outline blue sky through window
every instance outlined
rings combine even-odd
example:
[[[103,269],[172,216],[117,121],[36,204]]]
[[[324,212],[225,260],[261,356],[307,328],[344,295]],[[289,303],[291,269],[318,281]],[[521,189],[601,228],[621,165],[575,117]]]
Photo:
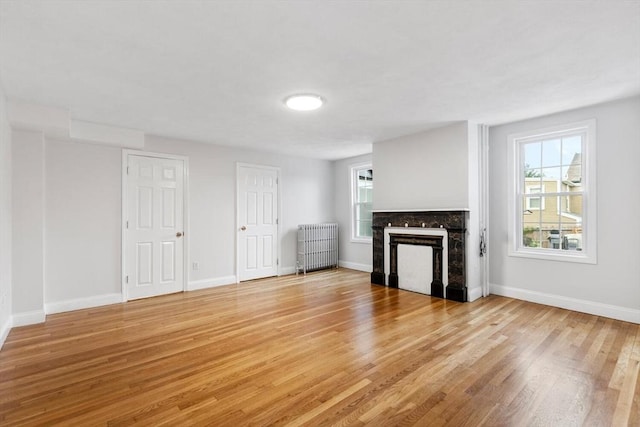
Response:
[[[536,176],[541,176],[546,178],[561,179],[567,176],[568,169],[574,160],[577,154],[581,154],[582,148],[582,139],[581,135],[573,135],[568,137],[551,139],[533,142],[524,144],[524,163],[528,169]]]

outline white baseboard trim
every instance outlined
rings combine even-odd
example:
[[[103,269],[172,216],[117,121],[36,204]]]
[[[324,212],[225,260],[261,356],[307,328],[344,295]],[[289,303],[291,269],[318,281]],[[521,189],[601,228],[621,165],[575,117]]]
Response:
[[[220,286],[232,284],[236,284],[237,282],[235,274],[230,276],[226,276],[217,278],[204,279],[195,281],[189,281],[187,285],[187,291],[191,291],[210,288]]]
[[[476,287],[468,289],[468,293],[467,298],[468,296],[468,302],[472,302],[482,297],[482,288],[480,287]]]
[[[110,294],[106,294],[83,298],[79,298],[70,300],[45,303],[45,314],[52,314],[83,309],[119,303],[123,303],[123,297],[121,293],[114,293]]]
[[[12,327],[16,327],[42,323],[45,321],[45,314],[44,310],[34,310],[30,311],[18,313],[13,314],[11,323]]]
[[[606,304],[585,300],[527,290],[494,284],[490,284],[490,293],[493,294],[532,302],[561,308],[625,321],[633,323],[640,324],[640,310]]]
[[[296,273],[296,269],[295,266],[291,266],[289,267],[281,267],[280,270],[279,275],[281,276],[294,274]]]
[[[347,261],[339,260],[338,263],[339,267],[343,267],[346,268],[370,273],[373,271],[372,266],[371,264],[364,264],[351,262]]]
[[[8,317],[4,323],[0,328],[0,350],[2,347],[7,337],[11,330],[12,326],[12,316],[8,316]]]

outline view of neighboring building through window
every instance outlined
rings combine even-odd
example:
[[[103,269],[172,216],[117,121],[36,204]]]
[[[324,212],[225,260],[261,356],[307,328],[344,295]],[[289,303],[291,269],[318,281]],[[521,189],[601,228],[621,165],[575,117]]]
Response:
[[[356,240],[363,240],[370,241],[372,234],[372,212],[373,190],[373,171],[371,165],[357,166],[352,168],[352,179],[353,183],[352,196],[353,213],[352,232],[352,238]]]
[[[587,221],[595,221],[595,210],[588,211],[589,188],[596,189],[592,177],[586,179],[585,173],[588,169],[586,159],[587,150],[589,139],[595,138],[595,132],[589,126],[590,121],[578,126],[568,126],[565,130],[512,138],[516,155],[515,175],[517,180],[515,187],[515,250],[526,253],[563,254],[571,254],[578,256],[587,251],[587,244],[595,245],[595,239],[586,239]],[[593,216],[586,214],[594,211]]]
[[[523,156],[523,180],[522,187],[526,191],[522,195],[524,209],[522,213],[523,246],[568,250],[582,250],[582,223],[583,201],[582,174],[582,142],[584,138],[584,131],[582,133],[522,143],[521,148]]]

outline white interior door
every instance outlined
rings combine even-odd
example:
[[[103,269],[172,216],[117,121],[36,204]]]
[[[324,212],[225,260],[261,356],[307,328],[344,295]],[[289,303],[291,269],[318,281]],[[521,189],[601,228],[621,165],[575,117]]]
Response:
[[[237,177],[238,187],[238,273],[240,281],[278,275],[278,173],[277,169],[256,166],[238,165]]]
[[[128,155],[127,164],[127,211],[125,227],[126,244],[125,249],[125,273],[128,299],[136,299],[183,291],[184,283],[184,237],[184,160],[149,157],[138,155]]]

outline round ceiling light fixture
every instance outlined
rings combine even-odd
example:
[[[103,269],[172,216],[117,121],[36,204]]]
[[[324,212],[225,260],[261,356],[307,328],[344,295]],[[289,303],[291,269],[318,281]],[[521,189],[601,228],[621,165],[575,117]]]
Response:
[[[284,102],[287,107],[293,110],[300,111],[310,111],[315,110],[319,108],[323,105],[324,101],[319,95],[311,94],[295,94],[297,95],[292,95],[286,98]]]

